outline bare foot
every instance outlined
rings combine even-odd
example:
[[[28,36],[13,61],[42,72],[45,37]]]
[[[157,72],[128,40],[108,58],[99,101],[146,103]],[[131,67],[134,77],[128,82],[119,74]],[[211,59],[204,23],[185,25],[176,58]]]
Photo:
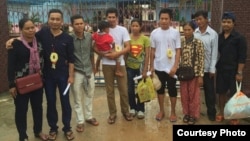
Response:
[[[123,77],[124,75],[122,72],[118,71],[116,71],[115,74],[117,76]]]

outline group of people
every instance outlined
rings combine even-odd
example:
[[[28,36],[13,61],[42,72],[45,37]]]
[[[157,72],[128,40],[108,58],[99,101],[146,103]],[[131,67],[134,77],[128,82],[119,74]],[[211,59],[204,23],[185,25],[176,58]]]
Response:
[[[48,27],[45,27],[36,33],[34,23],[29,19],[24,19],[20,20],[19,25],[21,32],[21,36],[15,39],[11,39],[6,43],[8,47],[13,46],[8,51],[8,74],[10,93],[13,96],[16,110],[15,115],[16,125],[19,135],[19,140],[24,141],[28,139],[26,132],[27,128],[27,115],[28,103],[30,100],[32,109],[34,122],[34,132],[35,136],[43,140],[56,140],[58,132],[58,115],[56,107],[56,93],[58,88],[62,111],[63,131],[67,140],[73,140],[74,136],[70,125],[72,113],[70,102],[70,94],[72,94],[74,99],[74,107],[77,122],[76,131],[83,132],[85,122],[89,123],[95,126],[99,125],[98,121],[92,116],[92,104],[95,88],[94,75],[97,71],[101,59],[107,97],[109,116],[107,122],[112,125],[116,122],[117,112],[115,97],[115,80],[116,80],[120,98],[120,106],[123,117],[128,121],[132,121],[135,116],[139,119],[143,119],[145,115],[145,104],[140,102],[135,91],[135,83],[133,79],[135,76],[142,75],[142,80],[148,77],[147,71],[155,72],[161,82],[161,88],[157,90],[159,107],[159,113],[157,113],[155,119],[160,121],[165,117],[164,102],[166,86],[170,97],[171,109],[169,119],[172,122],[177,122],[177,117],[175,109],[177,100],[177,91],[176,84],[177,80],[175,76],[177,70],[180,64],[190,65],[194,68],[195,76],[192,80],[184,81],[180,82],[181,101],[183,110],[183,122],[190,124],[195,124],[200,115],[200,87],[204,86],[205,99],[208,118],[212,121],[223,121],[223,110],[226,100],[226,95],[229,90],[231,95],[236,91],[235,81],[241,82],[243,78],[242,73],[246,57],[246,51],[247,47],[245,38],[234,30],[235,21],[235,17],[233,13],[224,13],[222,17],[222,26],[223,32],[218,36],[216,32],[208,25],[208,15],[206,11],[198,11],[195,15],[195,19],[198,29],[193,22],[184,23],[184,37],[180,37],[180,32],[170,27],[173,16],[172,10],[164,8],[159,11],[159,27],[152,31],[149,38],[141,33],[142,22],[138,19],[134,18],[131,22],[131,35],[126,28],[117,24],[118,17],[118,12],[116,8],[107,8],[106,13],[107,21],[101,21],[98,26],[99,30],[94,34],[84,31],[84,18],[80,15],[75,15],[70,18],[74,33],[70,34],[66,33],[61,30],[61,26],[63,21],[63,13],[58,9],[50,9],[48,16]],[[43,77],[44,83],[44,88],[47,101],[47,120],[50,128],[49,135],[42,133],[42,110],[43,88],[23,95],[20,95],[15,87],[15,78],[22,77],[35,72],[29,70],[39,71]],[[219,94],[219,106],[220,112],[216,116],[216,99],[214,83],[215,77],[216,72],[216,89]],[[71,84],[71,89],[64,94],[64,91],[68,84]],[[100,57],[95,64],[94,53],[97,53]],[[236,125],[237,120],[231,120]],[[82,103],[82,95],[84,100]]]

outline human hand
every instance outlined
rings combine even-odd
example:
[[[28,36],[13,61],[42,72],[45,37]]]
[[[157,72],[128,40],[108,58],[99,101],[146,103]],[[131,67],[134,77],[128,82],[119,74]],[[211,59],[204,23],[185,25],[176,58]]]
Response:
[[[74,76],[69,76],[68,81],[68,83],[72,84],[74,81]]]
[[[203,86],[203,77],[198,77],[198,83],[200,87]]]
[[[10,87],[9,92],[13,98],[16,98],[17,92],[16,88],[14,87],[12,88],[11,89]]]
[[[215,73],[211,73],[210,71],[209,76],[209,78],[211,78],[215,77]]]
[[[109,59],[112,59],[113,60],[119,57],[119,54],[116,52],[110,52],[103,55]]]
[[[172,67],[169,73],[170,76],[173,77],[174,77],[175,73],[176,75],[177,68],[173,67]]]
[[[243,75],[241,74],[236,74],[236,76],[235,77],[237,82],[242,82],[243,78]]]
[[[13,49],[12,44],[14,40],[14,38],[9,39],[7,42],[6,40],[6,44],[4,45],[6,45],[6,49],[11,49],[12,47]]]

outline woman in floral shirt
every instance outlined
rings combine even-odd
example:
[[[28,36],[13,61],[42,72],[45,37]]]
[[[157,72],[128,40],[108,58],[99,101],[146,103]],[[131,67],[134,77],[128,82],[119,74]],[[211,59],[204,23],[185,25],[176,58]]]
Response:
[[[195,27],[194,22],[184,23],[184,36],[181,40],[181,57],[180,64],[182,65],[193,66],[195,74],[195,78],[191,80],[185,81],[180,81],[180,85],[181,101],[184,115],[183,120],[184,123],[193,124],[195,124],[196,120],[199,118],[200,114],[200,88],[203,84],[204,64],[204,47],[202,41],[198,39],[194,38],[193,31],[194,33]],[[194,61],[191,60],[194,59]]]

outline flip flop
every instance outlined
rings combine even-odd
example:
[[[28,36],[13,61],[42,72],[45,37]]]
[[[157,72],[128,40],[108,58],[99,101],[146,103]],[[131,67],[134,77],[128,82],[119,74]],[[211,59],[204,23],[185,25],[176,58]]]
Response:
[[[239,125],[240,121],[237,119],[231,119],[230,121],[230,125]]]
[[[35,137],[41,139],[43,141],[47,141],[49,137],[49,136],[41,132],[39,134],[35,134]]]
[[[68,141],[70,141],[74,139],[74,136],[72,131],[68,131],[64,133],[64,134]]]
[[[109,116],[108,121],[109,124],[114,124],[116,120],[116,116]]]
[[[156,119],[158,121],[160,121],[164,118],[165,114],[166,113],[163,113],[159,112],[156,116],[155,120]]]
[[[98,121],[94,118],[93,118],[86,120],[86,122],[92,125],[97,126],[99,125]]]
[[[48,140],[51,141],[55,141],[57,137],[57,132],[53,131],[49,133]]]
[[[177,120],[177,116],[171,115],[169,119],[171,123],[172,122],[176,122]]]
[[[79,132],[83,132],[84,130],[84,124],[78,124],[76,127],[76,131]]]
[[[132,114],[128,113],[127,114],[123,114],[124,118],[128,121],[132,121],[133,119],[133,118]]]
[[[224,120],[224,116],[220,115],[217,115],[216,118],[217,123],[218,122],[222,122]]]

